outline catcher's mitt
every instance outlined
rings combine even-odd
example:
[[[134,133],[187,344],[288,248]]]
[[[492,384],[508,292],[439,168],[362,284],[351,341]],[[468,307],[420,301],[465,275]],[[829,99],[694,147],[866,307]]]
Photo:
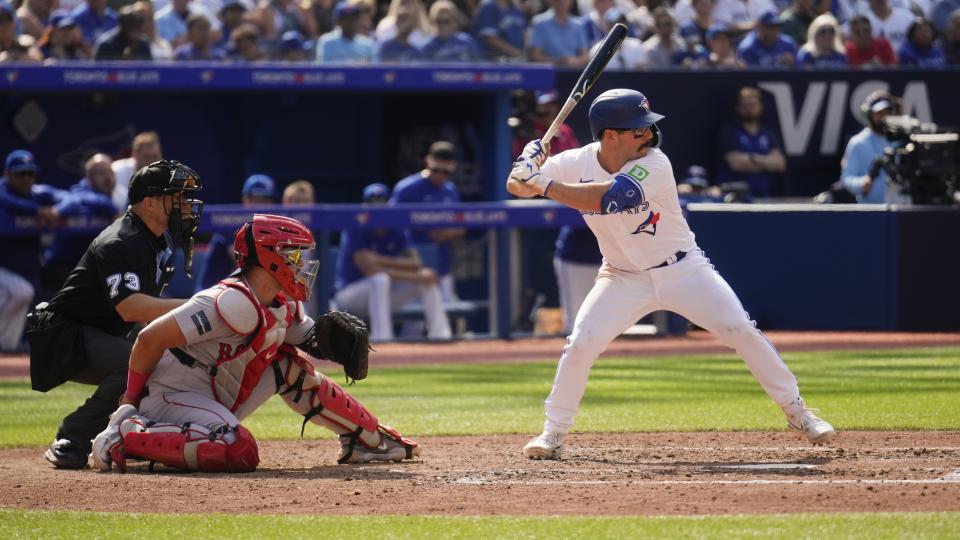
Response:
[[[330,360],[342,365],[347,377],[354,380],[362,380],[367,376],[368,364],[368,354],[370,350],[368,329],[365,323],[354,315],[341,311],[332,311],[318,317],[306,340],[298,346],[309,354],[317,358]]]

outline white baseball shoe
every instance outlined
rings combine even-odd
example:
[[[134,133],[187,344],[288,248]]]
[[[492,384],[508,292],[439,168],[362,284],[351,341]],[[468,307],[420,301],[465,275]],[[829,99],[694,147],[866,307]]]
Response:
[[[814,413],[817,409],[810,409],[805,406],[803,398],[799,398],[782,408],[787,418],[789,428],[803,434],[812,444],[816,445],[825,444],[838,435],[832,425],[818,417]]]
[[[92,456],[96,467],[102,472],[111,471],[115,456],[122,442],[122,438],[119,431],[119,427],[122,422],[138,414],[138,409],[132,405],[128,404],[124,404],[113,413],[106,429],[96,436],[93,442]]]
[[[525,446],[523,450],[523,455],[530,459],[539,459],[557,460],[561,458],[563,447],[563,441],[566,436],[565,433],[556,432],[545,430],[538,436],[529,441]]]

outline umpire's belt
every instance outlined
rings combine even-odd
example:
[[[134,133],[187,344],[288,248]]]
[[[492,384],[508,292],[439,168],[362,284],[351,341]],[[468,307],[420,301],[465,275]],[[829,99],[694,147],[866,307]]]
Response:
[[[687,252],[679,251],[669,257],[663,262],[660,264],[650,268],[651,269],[655,269],[665,267],[676,263],[681,261],[686,256]]]
[[[201,362],[188,353],[178,348],[170,348],[169,350],[173,356],[175,356],[182,364],[192,368],[200,369],[208,373],[211,377],[215,377],[217,373],[217,366],[211,366]]]

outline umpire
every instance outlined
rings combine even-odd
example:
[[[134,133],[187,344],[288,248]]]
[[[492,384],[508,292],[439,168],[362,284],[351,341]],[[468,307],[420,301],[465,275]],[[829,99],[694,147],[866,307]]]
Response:
[[[173,247],[182,247],[186,255],[188,274],[193,242],[203,203],[191,197],[201,188],[199,176],[190,168],[176,161],[158,161],[138,170],[129,181],[129,208],[123,217],[115,221],[92,242],[61,288],[48,303],[40,304],[29,317],[27,336],[30,344],[32,388],[45,393],[69,380],[98,386],[93,395],[82,405],[62,420],[54,442],[43,456],[57,468],[77,469],[86,467],[92,439],[106,427],[108,420],[125,388],[134,327],[138,323],[147,323],[182,304],[184,300],[159,298],[164,286],[172,275]]]

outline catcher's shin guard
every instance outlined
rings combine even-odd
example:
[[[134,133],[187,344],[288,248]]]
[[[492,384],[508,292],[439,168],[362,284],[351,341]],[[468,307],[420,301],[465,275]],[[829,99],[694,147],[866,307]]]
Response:
[[[338,460],[343,463],[350,459],[350,454],[357,441],[366,448],[375,449],[383,446],[383,438],[386,437],[404,446],[407,459],[416,455],[416,443],[402,437],[396,430],[379,424],[378,419],[353,397],[337,384],[313,369],[312,365],[303,359],[290,356],[286,371],[283,375],[285,386],[280,392],[285,402],[294,410],[304,416],[304,426],[308,421],[326,427],[341,436],[349,438],[348,448]]]
[[[258,449],[253,435],[243,426],[230,427],[224,426],[212,432],[203,426],[189,424],[165,424],[149,422],[138,415],[123,422],[119,427],[123,442],[112,456],[123,471],[122,459],[127,456],[156,462],[183,470],[207,472],[253,472],[259,462]]]

